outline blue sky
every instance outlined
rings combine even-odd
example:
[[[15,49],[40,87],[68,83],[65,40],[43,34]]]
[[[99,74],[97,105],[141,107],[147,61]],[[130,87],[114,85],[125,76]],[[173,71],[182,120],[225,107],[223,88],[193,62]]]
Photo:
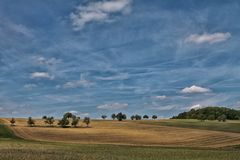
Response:
[[[240,13],[240,2],[236,0],[153,0],[149,1],[143,0],[46,0],[43,1],[19,0],[12,1],[0,0],[0,116],[9,117],[21,117],[32,116],[39,117],[46,115],[60,116],[65,112],[70,111],[82,116],[101,117],[99,115],[115,113],[121,111],[129,115],[134,114],[155,114],[161,117],[169,117],[183,111],[210,105],[219,105],[239,109],[240,103],[239,93],[240,89],[240,23],[239,19]]]

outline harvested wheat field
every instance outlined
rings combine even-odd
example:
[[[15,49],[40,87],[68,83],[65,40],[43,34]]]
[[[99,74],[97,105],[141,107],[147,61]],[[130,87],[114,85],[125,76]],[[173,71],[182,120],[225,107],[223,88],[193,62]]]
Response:
[[[56,126],[52,127],[46,127],[42,120],[37,120],[35,124],[39,127],[28,127],[26,124],[26,119],[17,119],[16,126],[12,127],[11,128],[17,136],[21,137],[25,139],[33,140],[48,141],[54,141],[75,143],[90,144],[116,144],[139,145],[173,146],[178,147],[182,146],[185,147],[211,147],[215,148],[236,145],[240,144],[240,133],[235,132],[235,133],[227,131],[217,131],[193,128],[181,127],[172,126],[168,126],[164,123],[173,121],[176,126],[177,121],[175,120],[141,121],[125,121],[121,122],[117,121],[110,121],[94,120],[89,128],[84,127],[84,125],[80,126],[77,128],[61,128]],[[8,119],[4,119],[5,123],[8,123]],[[178,124],[181,124],[180,120]],[[220,123],[219,121],[214,123]]]

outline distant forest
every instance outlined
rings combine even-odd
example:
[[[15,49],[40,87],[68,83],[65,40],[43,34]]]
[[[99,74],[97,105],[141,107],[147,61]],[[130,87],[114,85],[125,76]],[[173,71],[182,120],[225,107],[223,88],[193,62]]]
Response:
[[[240,111],[224,107],[204,107],[206,108],[195,109],[191,109],[191,110],[187,112],[183,112],[176,116],[173,116],[172,119],[191,119],[208,120],[214,120],[225,121],[226,119],[233,120],[240,120]]]

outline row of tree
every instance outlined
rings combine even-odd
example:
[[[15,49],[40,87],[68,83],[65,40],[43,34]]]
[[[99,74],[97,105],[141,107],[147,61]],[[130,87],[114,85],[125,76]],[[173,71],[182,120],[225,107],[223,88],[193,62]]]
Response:
[[[73,127],[77,127],[80,121],[80,117],[78,117],[75,115],[69,112],[68,112],[63,115],[63,117],[59,120],[58,121],[58,125],[64,128],[72,126]],[[127,118],[126,114],[124,114],[121,112],[119,113],[110,115],[113,120],[117,119],[119,121],[126,120]],[[45,124],[51,127],[52,127],[55,121],[54,117],[43,116],[42,119],[43,119]],[[149,119],[149,116],[147,115],[142,116],[137,114],[135,115],[133,115],[129,118],[132,120],[141,120],[142,118],[145,119]],[[29,117],[27,121],[28,126],[32,127],[35,126],[35,120],[31,117]],[[83,120],[83,124],[84,122],[87,126],[88,127],[90,123],[90,119],[89,117],[85,117]],[[13,117],[10,121],[11,125],[14,126],[16,122],[14,118]],[[108,117],[105,115],[101,115],[102,119],[106,119]],[[153,115],[152,118],[152,119],[156,119],[158,118],[157,115]]]
[[[115,114],[115,113],[111,115],[111,117],[114,121],[116,119],[120,121],[127,119],[127,118],[126,114],[124,114],[120,112],[121,113]],[[132,120],[141,120],[142,118],[145,119],[149,119],[149,116],[147,115],[142,116],[137,114],[135,115],[133,115],[129,118]],[[102,115],[101,118],[105,120],[107,117],[107,115]],[[152,118],[153,119],[157,119],[158,118],[157,115],[153,115]]]
[[[69,127],[77,127],[80,121],[80,117],[78,117],[75,115],[69,112],[68,112],[63,115],[62,119],[58,120],[58,125],[64,128]],[[43,116],[42,118],[44,121],[44,123],[50,127],[52,127],[55,121],[54,117]],[[31,117],[29,117],[27,121],[28,126],[32,127],[35,126],[35,120]],[[88,117],[84,117],[83,122],[84,123],[85,123],[88,128],[90,123],[90,118]],[[11,125],[14,126],[16,122],[16,121],[13,117],[10,121]]]

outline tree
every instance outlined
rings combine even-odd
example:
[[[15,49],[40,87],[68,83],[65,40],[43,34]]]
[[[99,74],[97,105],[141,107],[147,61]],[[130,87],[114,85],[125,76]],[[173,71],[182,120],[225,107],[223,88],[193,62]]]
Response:
[[[154,120],[158,118],[157,115],[153,115],[152,118],[153,120],[154,118]]]
[[[69,122],[68,118],[64,117],[60,120],[59,119],[58,125],[59,125],[64,128],[68,126],[67,125],[69,124]]]
[[[215,118],[216,120],[215,115],[211,114],[213,115],[210,115],[206,118],[209,120],[215,120]]]
[[[121,121],[127,119],[127,118],[126,114],[124,114],[121,112],[117,114],[116,117],[118,120],[119,121]]]
[[[85,117],[83,121],[83,124],[84,122],[87,126],[88,128],[90,123],[90,118],[89,117]]]
[[[105,120],[107,117],[106,115],[102,115],[101,118]]]
[[[71,125],[76,128],[79,122],[80,118],[80,117],[73,116]]]
[[[31,118],[33,117],[29,117],[27,122],[28,126],[33,127],[35,125],[35,121]]]
[[[114,121],[116,118],[116,114],[112,114],[111,117]]]
[[[73,114],[69,112],[68,112],[64,114],[63,117],[68,118],[72,118]]]
[[[47,124],[51,126],[52,126],[54,122],[55,122],[54,117],[50,117],[44,116],[41,118],[44,119],[45,124]]]
[[[60,125],[60,126],[65,128],[66,126],[67,128],[70,123],[69,119],[71,118],[74,119],[76,118],[76,116],[69,112],[68,112],[64,114],[62,119],[60,121],[59,119],[58,125]]]
[[[220,121],[225,122],[227,117],[225,116],[227,115],[222,114],[224,115],[222,115],[217,118],[219,122],[222,122]]]
[[[202,121],[206,120],[206,116],[203,114],[199,114],[197,118],[197,119]]]
[[[133,114],[130,118],[132,119],[130,120],[134,120],[135,118],[135,116]]]
[[[137,114],[135,116],[136,121],[137,120],[141,120],[142,118],[143,117]]]
[[[15,120],[13,117],[10,121],[12,127],[13,126],[14,126],[16,121]]]
[[[150,117],[148,115],[144,115],[143,117],[144,119],[148,119]]]

